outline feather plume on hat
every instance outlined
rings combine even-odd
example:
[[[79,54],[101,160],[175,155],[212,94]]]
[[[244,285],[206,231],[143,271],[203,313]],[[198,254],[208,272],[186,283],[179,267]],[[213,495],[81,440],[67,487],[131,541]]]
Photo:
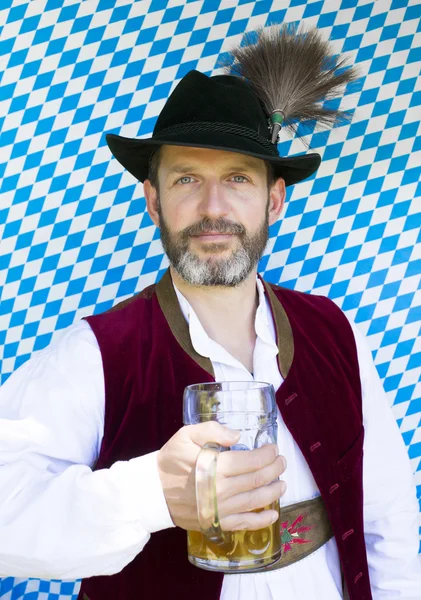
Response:
[[[219,62],[218,66],[223,67],[227,73],[247,80],[260,100],[268,116],[272,143],[277,143],[281,127],[296,135],[299,124],[308,121],[316,121],[316,126],[323,128],[331,127],[340,122],[350,119],[350,112],[323,106],[324,101],[340,97],[348,83],[356,80],[359,76],[355,67],[349,67],[347,58],[333,53],[329,41],[324,40],[316,28],[306,30],[291,24],[285,24],[259,28],[256,32],[247,32],[243,38],[243,45],[235,47]]]

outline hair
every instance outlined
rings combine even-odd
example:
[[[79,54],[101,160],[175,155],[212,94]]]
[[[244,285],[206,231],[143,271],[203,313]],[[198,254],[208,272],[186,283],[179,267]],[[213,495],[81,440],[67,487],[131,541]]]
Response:
[[[160,153],[161,147],[160,147],[152,153],[152,154],[149,160],[148,178],[155,189],[159,192],[159,184],[158,175],[160,163]],[[266,166],[267,174],[267,183],[269,190],[275,182],[277,178],[275,175],[274,167],[272,163],[268,161],[264,161]]]
[[[147,177],[150,181],[152,185],[155,189],[159,190],[158,173],[160,161],[160,153],[161,147],[158,147],[157,150],[153,151],[150,157],[149,162],[148,175]]]

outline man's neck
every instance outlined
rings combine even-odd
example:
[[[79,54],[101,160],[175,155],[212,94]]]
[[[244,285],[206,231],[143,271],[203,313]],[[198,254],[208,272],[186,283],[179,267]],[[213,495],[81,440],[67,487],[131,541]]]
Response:
[[[253,367],[253,354],[256,337],[255,328],[255,317],[258,304],[258,298],[256,282],[256,269],[252,272],[246,280],[236,287],[210,286],[193,286],[184,281],[171,267],[171,275],[176,286],[192,307],[209,337],[222,346],[243,364],[250,372]]]

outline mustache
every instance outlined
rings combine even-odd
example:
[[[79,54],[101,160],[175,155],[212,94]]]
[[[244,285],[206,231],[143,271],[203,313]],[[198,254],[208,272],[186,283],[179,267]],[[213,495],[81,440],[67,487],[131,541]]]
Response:
[[[181,235],[184,240],[186,240],[190,237],[215,232],[222,234],[244,235],[246,231],[244,226],[221,217],[216,220],[213,220],[205,216],[202,220],[188,227],[181,231]]]

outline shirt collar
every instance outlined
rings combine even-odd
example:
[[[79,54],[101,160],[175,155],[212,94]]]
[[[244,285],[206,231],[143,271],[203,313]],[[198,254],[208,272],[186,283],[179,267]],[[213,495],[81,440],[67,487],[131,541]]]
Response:
[[[244,368],[243,365],[219,344],[210,338],[204,329],[198,317],[188,301],[173,282],[174,287],[180,306],[182,312],[189,326],[189,331],[192,344],[196,352],[202,356],[208,358],[213,362],[220,362],[231,366]],[[256,312],[255,321],[255,329],[257,338],[259,342],[271,347],[271,354],[275,355],[279,352],[276,343],[276,337],[269,302],[266,297],[264,285],[257,276],[256,280],[259,302]]]

